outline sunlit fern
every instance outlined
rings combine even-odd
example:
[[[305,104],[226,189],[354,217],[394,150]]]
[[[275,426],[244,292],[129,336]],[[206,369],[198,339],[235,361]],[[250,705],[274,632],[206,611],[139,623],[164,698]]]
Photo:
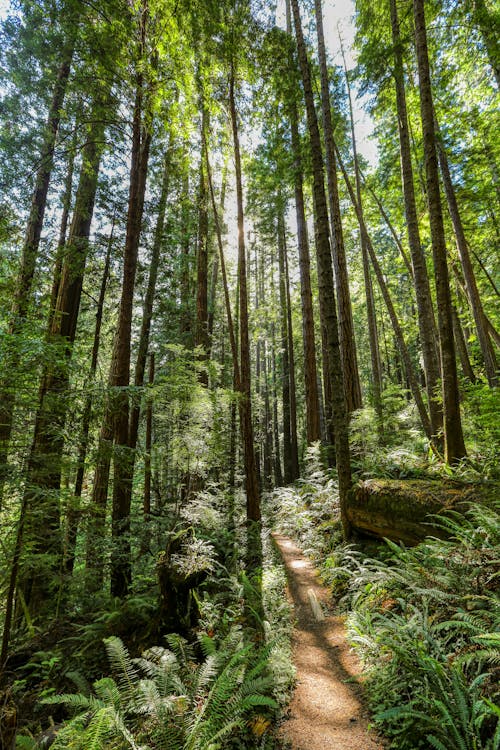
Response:
[[[146,651],[140,659],[132,659],[123,643],[115,637],[106,640],[106,648],[116,679],[108,677],[94,684],[94,694],[88,697],[80,694],[50,697],[45,703],[63,703],[76,715],[61,729],[53,746],[54,750],[72,748],[79,750],[104,750],[127,748],[134,750],[217,750],[224,747],[224,739],[243,730],[252,714],[258,709],[272,711],[278,706],[271,696],[272,686],[266,674],[270,646],[258,652],[252,645],[243,645],[240,632],[233,632],[218,646],[207,636],[202,637],[200,643],[206,659],[200,664],[195,661],[193,647],[178,635],[167,636],[169,648],[155,647]]]

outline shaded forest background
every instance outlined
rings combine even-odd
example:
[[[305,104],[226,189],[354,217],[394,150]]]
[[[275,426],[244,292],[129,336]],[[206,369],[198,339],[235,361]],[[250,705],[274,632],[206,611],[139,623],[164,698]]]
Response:
[[[0,298],[0,463],[2,668],[16,672],[25,642],[53,629],[50,644],[64,635],[64,622],[88,623],[110,608],[121,613],[123,634],[144,605],[150,631],[131,646],[134,653],[169,632],[187,636],[200,620],[197,590],[212,576],[215,556],[227,571],[244,570],[254,604],[245,606],[249,623],[261,630],[262,513],[272,490],[300,480],[312,465],[335,480],[336,541],[349,540],[356,528],[381,534],[373,518],[361,522],[353,509],[355,484],[371,477],[482,484],[498,479],[499,217],[498,88],[500,84],[499,13],[489,1],[357,0],[354,15],[357,64],[352,70],[332,65],[325,47],[321,2],[279,6],[286,28],[277,27],[275,6],[238,0],[199,3],[186,0],[111,0],[101,6],[75,0],[16,0],[1,25]],[[379,158],[371,165],[358,154],[352,103],[363,91],[374,125]],[[219,514],[210,536],[204,526],[211,511]]]

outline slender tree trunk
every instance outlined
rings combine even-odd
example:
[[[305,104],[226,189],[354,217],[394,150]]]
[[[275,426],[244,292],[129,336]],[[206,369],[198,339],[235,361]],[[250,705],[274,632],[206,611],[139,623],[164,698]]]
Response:
[[[75,484],[73,506],[68,510],[66,522],[66,541],[63,568],[66,573],[71,575],[74,567],[76,542],[80,515],[80,499],[82,494],[85,466],[89,442],[89,434],[92,415],[92,391],[87,393],[83,414]],[[88,380],[88,387],[91,388],[94,382],[97,368],[104,303],[109,273],[116,217],[116,211],[113,216],[111,231],[107,247],[105,262],[96,312],[96,317],[91,362]]]
[[[498,383],[498,377],[496,357],[486,327],[484,312],[471,260],[469,249],[460,214],[446,154],[440,136],[437,121],[435,121],[437,140],[437,150],[439,162],[449,213],[451,218],[464,277],[467,293],[474,319],[479,343],[484,362],[486,375],[491,388],[496,387]]]
[[[63,433],[67,410],[67,391],[69,383],[69,364],[75,339],[98,177],[100,161],[104,145],[103,100],[94,105],[87,141],[82,153],[82,163],[72,222],[58,287],[58,295],[52,318],[50,338],[53,343],[61,345],[60,358],[46,367],[42,377],[33,441],[28,462],[25,492],[28,497],[27,523],[24,536],[34,544],[34,555],[51,555],[50,572],[36,564],[31,571],[21,575],[23,594],[32,614],[36,614],[41,607],[46,607],[51,600],[50,589],[62,559],[62,541],[60,531],[59,491],[64,440]]]
[[[380,436],[382,436],[383,428],[381,369],[377,325],[372,282],[370,271],[369,260],[364,233],[360,231],[360,237],[366,304],[372,377],[373,403],[377,417],[377,428]],[[363,210],[361,190],[361,179],[358,160],[350,83],[342,42],[340,44],[344,65],[345,77],[348,95],[353,155],[357,202],[362,216]]]
[[[300,476],[298,450],[297,421],[296,392],[295,363],[294,349],[290,287],[287,246],[285,236],[284,241],[284,263],[287,317],[287,325],[289,364],[290,411],[290,428],[291,450],[292,481],[296,479]]]
[[[360,408],[362,404],[361,386],[359,377],[348,275],[342,228],[336,164],[335,160],[334,141],[330,102],[329,83],[323,25],[321,0],[315,0],[315,11],[321,83],[321,98],[323,125],[325,144],[325,159],[328,189],[336,289],[338,306],[338,321],[346,403],[348,413]]]
[[[336,462],[338,475],[341,518],[344,535],[347,539],[350,534],[350,526],[347,516],[347,495],[352,483],[351,474],[348,432],[348,417],[345,398],[336,309],[335,296],[328,227],[328,215],[324,185],[323,163],[320,136],[316,113],[308,58],[302,30],[298,0],[292,0],[293,15],[306,107],[308,129],[310,138],[313,173],[313,192],[316,220],[316,247],[318,271],[318,281],[321,322],[327,345],[328,368],[332,389],[332,405],[335,440]]]
[[[145,454],[145,468],[144,483],[143,506],[143,511],[146,521],[151,513],[151,453],[152,445],[153,413],[153,406],[152,399],[148,398],[146,414]],[[154,352],[150,352],[149,379],[149,384],[151,387],[154,383],[155,373],[155,361]]]
[[[406,375],[413,395],[425,434],[432,441],[433,435],[429,417],[422,397],[409,352],[405,342],[403,333],[381,268],[372,245],[366,226],[363,215],[359,208],[354,190],[340,155],[337,148],[337,157],[361,230],[365,237],[365,242],[379,286],[387,308],[393,329],[398,349],[406,371]]]
[[[197,289],[195,345],[202,348],[201,361],[207,361],[209,345],[208,320],[208,188],[204,165],[204,149],[202,145],[198,194],[198,229],[197,252]],[[203,92],[200,95],[202,106],[201,139],[205,139],[208,126],[208,114]],[[208,386],[208,372],[204,369],[199,375],[200,382]]]
[[[252,419],[250,368],[250,357],[248,323],[248,303],[245,240],[244,229],[243,197],[240,150],[237,117],[235,101],[235,73],[233,65],[231,69],[229,92],[229,104],[233,135],[236,181],[238,228],[238,266],[240,319],[240,374],[241,378],[240,419],[245,469],[247,521],[259,522],[261,517],[260,508],[260,498],[255,459],[255,454]]]
[[[283,430],[283,447],[284,479],[286,485],[293,481],[292,450],[290,415],[290,382],[287,319],[285,260],[284,219],[280,208],[278,208],[279,213],[278,220],[278,235],[277,239],[278,245],[279,271],[279,298],[280,302],[281,364],[282,404]]]
[[[415,35],[419,80],[420,102],[426,174],[426,181],[436,288],[441,365],[444,423],[445,455],[446,463],[451,464],[460,460],[466,453],[461,422],[458,382],[454,347],[450,289],[440,191],[434,122],[434,113],[427,46],[427,39],[424,10],[424,0],[413,0]]]
[[[303,192],[303,175],[298,126],[298,120],[296,103],[291,103],[291,126],[292,148],[294,159],[294,182],[300,279],[301,289],[302,330],[304,354],[304,381],[306,408],[306,420],[307,440],[309,444],[318,441],[321,437],[317,380],[316,351],[310,267],[309,245],[308,241]]]
[[[75,37],[73,36],[64,47],[44,132],[45,133],[31,201],[31,207],[21,257],[21,261],[8,328],[9,337],[19,333],[27,318],[31,297],[31,292],[47,200],[48,189],[53,166],[54,152],[60,122],[61,114],[73,57]],[[8,473],[7,460],[12,429],[15,400],[15,388],[12,384],[15,379],[15,355],[11,355],[8,362],[4,363],[5,372],[0,379],[0,497]]]
[[[133,118],[132,160],[131,164],[129,197],[124,255],[124,265],[122,289],[117,328],[111,385],[116,394],[113,398],[114,418],[114,471],[112,525],[113,542],[111,564],[111,592],[113,596],[123,597],[127,594],[131,579],[130,525],[131,479],[134,453],[130,445],[129,423],[130,419],[130,406],[127,390],[130,380],[131,330],[136,271],[146,186],[149,156],[152,134],[151,123],[145,124],[144,79],[143,72],[139,68]],[[141,49],[144,53],[148,10],[146,1],[143,3],[141,17]],[[145,360],[147,345],[141,357]],[[148,335],[150,318],[147,324]]]
[[[441,406],[437,398],[440,370],[438,352],[436,344],[436,326],[425,257],[421,243],[414,186],[404,78],[403,57],[396,0],[390,0],[392,32],[394,51],[394,75],[398,116],[401,168],[408,239],[413,268],[413,276],[416,292],[417,312],[420,340],[426,381],[427,397],[432,430],[436,441],[440,442],[439,436],[443,428],[443,416]]]
[[[276,354],[276,340],[274,321],[271,325],[271,354],[272,360],[271,364],[272,368],[273,398],[273,431],[274,453],[274,474],[275,486],[279,487],[283,485],[283,475],[281,465],[280,449],[279,430],[278,403],[277,375]]]
[[[404,262],[410,278],[414,283],[414,276],[411,262],[404,248],[400,238],[383,205],[374,190],[365,183],[364,186],[367,187],[377,206],[381,215],[385,222],[392,236]]]
[[[475,383],[476,381],[475,375],[471,364],[461,323],[455,305],[453,305],[452,308],[453,326],[456,349],[458,353],[462,369],[464,375],[471,383]]]

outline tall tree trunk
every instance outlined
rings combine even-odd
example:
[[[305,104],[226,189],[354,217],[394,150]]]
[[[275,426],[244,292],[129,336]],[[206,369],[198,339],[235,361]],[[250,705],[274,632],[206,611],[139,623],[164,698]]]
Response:
[[[381,369],[376,314],[374,301],[373,288],[370,272],[369,260],[364,233],[360,231],[360,237],[367,315],[372,377],[373,403],[377,417],[377,428],[381,437],[383,432],[382,394]],[[361,179],[357,151],[350,82],[342,42],[340,43],[344,66],[346,84],[348,95],[353,155],[357,202],[362,216],[363,210],[361,190]]]
[[[435,122],[437,138],[437,150],[439,162],[449,213],[451,218],[464,277],[468,297],[474,318],[479,343],[484,362],[486,374],[490,387],[496,387],[498,383],[497,360],[486,327],[484,312],[471,260],[468,243],[466,239],[446,154],[439,132],[437,120]]]
[[[205,173],[204,160],[204,148],[202,144],[198,196],[198,227],[197,250],[197,291],[196,314],[195,345],[202,349],[201,360],[207,362],[209,344],[208,321],[208,196],[207,178]],[[202,114],[201,123],[201,140],[205,139],[208,126],[208,111],[204,99],[204,95],[202,91],[200,94]],[[204,370],[199,373],[200,382],[208,386],[208,372]]]
[[[243,197],[241,163],[235,95],[235,72],[232,64],[229,85],[229,104],[233,135],[236,182],[238,233],[238,259],[240,342],[240,385],[241,391],[240,406],[240,422],[244,456],[247,520],[259,522],[261,517],[260,506],[260,497],[255,460],[255,454],[252,419],[249,336],[248,325],[248,303],[245,240],[244,229]]]
[[[89,442],[89,434],[92,415],[92,394],[91,390],[87,394],[83,411],[81,431],[78,454],[77,470],[75,484],[73,505],[68,510],[66,522],[66,537],[63,567],[65,573],[72,574],[74,566],[76,541],[80,516],[80,499],[82,494],[85,466]],[[116,217],[116,210],[113,217],[110,235],[108,242],[96,313],[96,318],[90,369],[88,379],[88,386],[91,388],[96,375],[100,342],[100,337],[105,297],[109,273]]]
[[[434,112],[431,87],[424,8],[424,0],[413,0],[416,45],[419,81],[420,103],[426,174],[426,184],[430,223],[437,300],[444,421],[445,459],[449,465],[456,462],[466,455],[461,421],[457,373],[454,346],[451,301],[439,180],[434,123]]]
[[[298,125],[297,103],[291,98],[289,112],[293,160],[293,169],[299,263],[301,291],[302,330],[304,356],[304,381],[306,408],[306,427],[308,444],[313,443],[321,439],[317,382],[316,350],[310,268],[310,260],[304,202],[303,185],[303,172]]]
[[[350,526],[346,506],[348,492],[352,484],[348,432],[348,416],[346,406],[336,310],[335,296],[328,226],[328,215],[324,183],[323,163],[320,136],[314,101],[309,63],[302,30],[298,0],[292,0],[292,6],[298,52],[305,98],[308,129],[310,138],[313,173],[313,193],[316,221],[316,245],[320,310],[321,324],[325,334],[329,373],[332,389],[332,404],[335,441],[336,462],[338,475],[341,518],[344,536],[348,538],[350,534]]]
[[[113,394],[114,440],[115,446],[112,521],[111,594],[120,598],[127,594],[131,579],[130,521],[131,479],[134,453],[130,446],[129,431],[130,406],[127,390],[130,381],[131,329],[138,251],[142,222],[152,130],[151,122],[145,122],[148,117],[144,95],[145,82],[142,67],[143,60],[139,60],[133,118],[133,131],[130,180],[122,288],[115,344],[115,353],[111,383]],[[145,0],[141,10],[141,58],[145,48],[148,8]],[[147,344],[143,356],[145,361]]]
[[[296,390],[295,363],[293,335],[290,283],[287,248],[286,237],[284,239],[284,260],[285,282],[287,314],[287,325],[289,365],[290,414],[291,463],[292,467],[292,480],[296,479],[300,476],[299,466],[297,424]]]
[[[151,514],[151,476],[152,478],[151,465],[152,435],[153,427],[153,403],[151,397],[148,397],[146,411],[145,451],[144,460],[144,479],[143,508],[144,520],[147,523]],[[154,385],[155,371],[155,359],[154,352],[151,352],[149,356],[150,361],[149,366],[149,375],[148,382],[150,387]]]
[[[62,51],[62,59],[57,76],[48,115],[38,168],[31,200],[31,207],[21,257],[21,261],[8,328],[9,337],[18,334],[26,320],[31,299],[31,292],[47,200],[48,189],[53,166],[54,152],[65,94],[73,57],[76,32],[69,40]],[[12,430],[15,401],[15,388],[11,385],[16,379],[14,375],[16,364],[12,356],[4,364],[5,372],[0,379],[0,497],[8,472],[7,461]]]
[[[82,164],[73,217],[58,288],[58,296],[52,318],[50,338],[53,343],[61,345],[60,359],[47,365],[42,376],[33,442],[28,462],[25,491],[28,497],[27,523],[24,536],[34,544],[34,555],[51,555],[50,572],[42,569],[38,563],[22,579],[23,594],[32,614],[50,602],[50,588],[61,562],[62,546],[60,527],[59,491],[64,440],[63,433],[68,405],[69,365],[75,338],[97,185],[100,161],[104,145],[103,99],[95,103],[91,116],[88,135],[82,156]]]
[[[278,235],[277,239],[278,245],[279,273],[279,298],[280,302],[281,364],[282,406],[283,428],[283,447],[284,479],[286,485],[293,481],[292,450],[290,416],[290,384],[288,336],[285,265],[285,252],[284,219],[281,208],[278,208]]]
[[[53,318],[55,312],[58,295],[64,257],[64,253],[67,237],[66,238],[71,206],[72,198],[74,167],[77,147],[78,122],[75,121],[73,137],[68,158],[68,163],[62,200],[62,210],[60,224],[58,243],[55,256],[54,269],[47,329],[48,333],[51,331]]]
[[[333,132],[330,102],[329,83],[323,25],[321,0],[315,0],[315,12],[320,70],[322,115],[325,144],[325,159],[328,189],[336,289],[337,293],[339,333],[347,411],[349,413],[362,407],[361,385],[359,377],[348,275],[342,228]]]
[[[149,275],[146,293],[143,306],[143,311],[135,369],[134,380],[135,396],[129,406],[128,435],[126,449],[119,466],[115,460],[115,485],[120,482],[120,495],[119,500],[121,512],[127,515],[120,515],[120,521],[126,520],[130,514],[137,442],[140,414],[140,400],[143,389],[155,293],[162,243],[169,186],[170,170],[170,146],[165,155],[163,177],[153,244],[149,266]],[[117,559],[117,566],[115,571],[112,563],[112,584],[116,581],[116,587],[113,592],[115,596],[124,596],[128,591],[122,578],[122,570],[117,570],[120,564]],[[145,190],[145,179],[146,173],[139,178],[144,181],[142,189]],[[113,503],[118,502],[114,492]],[[136,239],[137,245],[140,238],[138,233]],[[147,170],[147,166],[142,164],[142,169]],[[140,228],[141,219],[137,219]]]
[[[462,369],[464,375],[471,383],[475,383],[476,381],[475,375],[471,364],[463,331],[459,316],[454,304],[452,308],[453,326],[456,349],[458,353]]]
[[[443,428],[443,417],[441,405],[436,397],[440,375],[439,359],[436,343],[436,326],[425,257],[421,243],[415,195],[406,99],[404,79],[403,54],[396,0],[390,0],[392,33],[394,53],[394,75],[396,94],[401,167],[406,221],[416,294],[418,325],[426,381],[427,397],[431,426],[436,441],[440,441],[439,436]]]
[[[337,156],[351,200],[357,216],[361,231],[364,235],[365,242],[379,286],[387,308],[399,352],[404,365],[408,382],[417,407],[422,425],[426,436],[432,441],[433,435],[429,417],[425,406],[411,360],[410,354],[405,342],[404,336],[381,268],[377,258],[365,224],[363,215],[358,205],[354,190],[340,155],[337,148]]]

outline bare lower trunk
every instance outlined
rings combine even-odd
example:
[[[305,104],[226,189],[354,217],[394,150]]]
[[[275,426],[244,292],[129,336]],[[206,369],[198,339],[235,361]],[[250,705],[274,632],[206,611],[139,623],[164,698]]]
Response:
[[[443,418],[441,406],[436,398],[440,371],[438,352],[436,342],[436,327],[426,262],[421,242],[414,187],[410,140],[404,79],[403,59],[396,0],[390,0],[391,12],[392,35],[394,48],[394,75],[398,116],[401,168],[407,231],[413,269],[413,279],[415,284],[419,333],[425,374],[430,420],[435,441],[440,441],[439,436],[443,427]]]
[[[53,166],[54,152],[64,99],[73,57],[74,37],[66,45],[62,54],[62,61],[59,68],[45,128],[45,135],[31,201],[31,206],[21,258],[20,266],[8,328],[8,333],[12,336],[19,333],[26,320],[31,300],[31,292],[47,200],[48,189]],[[16,361],[4,362],[4,373],[0,379],[0,498],[8,471],[7,462],[10,440],[12,431],[15,402],[15,388],[12,384],[13,373],[15,381]]]
[[[435,277],[440,349],[444,422],[445,459],[448,464],[455,463],[466,455],[461,422],[457,373],[454,347],[450,289],[440,191],[434,122],[434,112],[431,87],[424,8],[424,0],[413,1],[420,98],[420,102],[426,174],[426,181]]]
[[[350,534],[350,526],[346,512],[347,495],[352,482],[348,433],[348,416],[345,397],[337,318],[328,224],[328,215],[325,191],[321,141],[316,113],[308,58],[302,30],[298,0],[292,0],[293,15],[306,107],[308,129],[310,138],[313,173],[313,192],[316,222],[316,247],[318,270],[318,281],[321,322],[325,337],[329,374],[332,390],[332,405],[336,460],[338,476],[341,518],[344,535],[347,539]]]
[[[232,66],[231,71],[229,94],[229,103],[233,135],[236,181],[238,229],[238,261],[240,340],[240,381],[241,395],[239,407],[240,411],[240,421],[244,460],[247,519],[250,522],[259,522],[261,517],[260,508],[260,497],[256,467],[252,417],[249,334],[248,327],[248,305],[246,259],[244,227],[242,177],[237,115],[235,100],[235,72]]]
[[[381,292],[389,314],[399,352],[403,361],[412,394],[416,404],[424,431],[428,438],[432,440],[433,435],[429,417],[422,397],[409,352],[405,342],[403,333],[381,268],[373,248],[364,220],[363,215],[358,205],[354,190],[340,155],[337,149],[337,156],[352,203],[356,212],[361,231],[364,235],[364,239]]]
[[[453,226],[459,255],[462,267],[467,293],[474,319],[479,343],[484,362],[486,374],[490,387],[498,386],[498,377],[496,357],[487,331],[484,312],[471,260],[468,243],[466,239],[446,154],[438,130],[436,121],[437,148],[439,163],[449,212]]]
[[[341,351],[346,403],[348,413],[360,408],[362,404],[361,388],[358,369],[348,274],[343,235],[335,158],[333,129],[330,102],[330,84],[327,66],[322,13],[321,0],[315,0],[315,10],[321,83],[321,98],[323,125],[325,144],[325,157],[329,202],[332,242],[338,309],[339,338]]]

